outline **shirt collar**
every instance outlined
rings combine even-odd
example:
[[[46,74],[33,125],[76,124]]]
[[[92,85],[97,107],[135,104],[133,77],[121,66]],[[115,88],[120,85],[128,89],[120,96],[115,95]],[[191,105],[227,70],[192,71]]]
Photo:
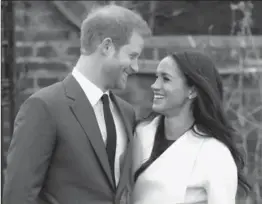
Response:
[[[102,90],[89,80],[80,72],[75,68],[74,68],[72,72],[72,74],[78,82],[83,90],[89,101],[93,108],[94,105],[95,106],[100,99],[104,93]],[[106,91],[105,94],[109,94],[109,91]]]

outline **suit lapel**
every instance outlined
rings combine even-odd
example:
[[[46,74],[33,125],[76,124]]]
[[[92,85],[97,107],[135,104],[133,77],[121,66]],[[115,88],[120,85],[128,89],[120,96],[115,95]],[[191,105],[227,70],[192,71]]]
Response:
[[[104,141],[103,143],[102,137],[97,121],[93,108],[89,102],[80,86],[73,76],[70,74],[64,81],[66,92],[67,97],[71,99],[70,108],[72,112],[83,129],[88,138],[99,161],[111,185],[115,189],[113,180],[110,168],[106,151]]]

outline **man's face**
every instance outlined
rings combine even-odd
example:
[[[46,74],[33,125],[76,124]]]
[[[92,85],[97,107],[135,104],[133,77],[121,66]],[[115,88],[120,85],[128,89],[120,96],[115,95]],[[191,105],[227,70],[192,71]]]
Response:
[[[109,57],[108,57],[104,66],[105,70],[106,77],[104,78],[108,79],[107,84],[107,89],[124,89],[126,86],[128,75],[138,72],[139,68],[138,67],[138,59],[141,53],[144,46],[144,40],[141,35],[137,34],[139,33],[134,32],[131,36],[129,42],[126,44],[122,46]]]

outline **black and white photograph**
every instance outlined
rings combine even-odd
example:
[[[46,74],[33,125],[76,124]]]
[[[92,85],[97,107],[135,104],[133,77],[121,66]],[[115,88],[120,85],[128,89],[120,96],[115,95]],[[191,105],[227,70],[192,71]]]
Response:
[[[247,1],[183,0],[164,1],[59,1],[37,0],[33,1],[1,0],[1,203],[6,204],[262,204],[262,0]]]

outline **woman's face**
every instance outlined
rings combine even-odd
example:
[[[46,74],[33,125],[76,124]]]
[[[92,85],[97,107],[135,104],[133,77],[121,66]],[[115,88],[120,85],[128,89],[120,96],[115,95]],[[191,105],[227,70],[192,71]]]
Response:
[[[191,93],[190,87],[186,84],[186,80],[177,63],[169,55],[160,62],[157,68],[156,75],[156,80],[151,87],[154,93],[153,104],[152,108],[156,112],[163,114],[167,116],[177,115],[180,111],[186,104],[190,105],[191,103],[189,97]]]

